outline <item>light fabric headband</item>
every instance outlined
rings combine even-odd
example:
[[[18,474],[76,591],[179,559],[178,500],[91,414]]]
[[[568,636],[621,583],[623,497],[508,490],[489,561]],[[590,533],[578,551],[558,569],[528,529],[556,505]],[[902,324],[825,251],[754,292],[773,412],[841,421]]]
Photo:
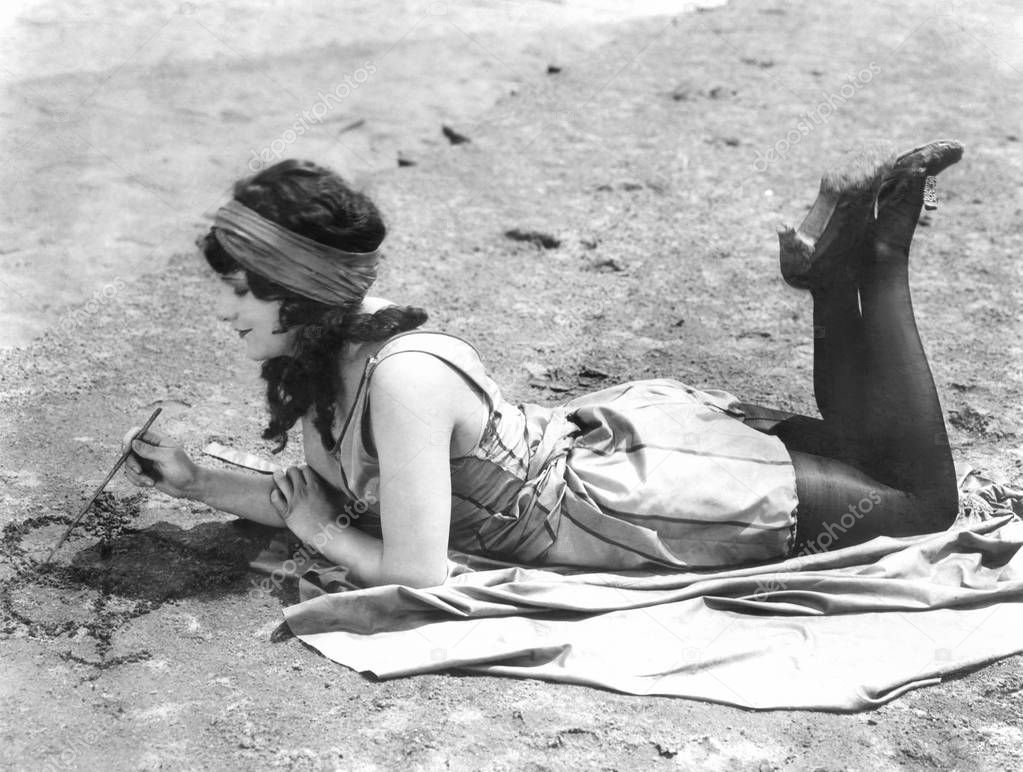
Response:
[[[330,305],[338,305],[361,300],[377,276],[378,252],[352,253],[337,249],[292,232],[263,217],[233,199],[217,211],[213,227],[215,236],[227,253],[246,268],[261,276],[308,298]]]

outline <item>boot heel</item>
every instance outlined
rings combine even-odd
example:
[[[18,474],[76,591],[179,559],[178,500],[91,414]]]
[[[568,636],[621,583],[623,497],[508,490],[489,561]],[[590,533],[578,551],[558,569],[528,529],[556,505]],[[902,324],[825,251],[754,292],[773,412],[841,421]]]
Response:
[[[811,209],[797,229],[786,228],[779,231],[780,266],[783,279],[792,286],[805,289],[840,278],[855,280],[859,273],[858,248],[866,239],[873,217],[878,184],[882,176],[890,167],[895,154],[890,143],[874,143],[848,155],[839,166],[822,177],[817,198]]]

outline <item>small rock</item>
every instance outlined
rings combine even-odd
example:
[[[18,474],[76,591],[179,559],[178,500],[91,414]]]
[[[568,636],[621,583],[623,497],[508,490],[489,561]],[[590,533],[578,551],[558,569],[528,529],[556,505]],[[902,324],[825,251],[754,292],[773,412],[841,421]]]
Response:
[[[622,261],[612,257],[599,260],[591,264],[590,269],[597,272],[621,272],[626,270],[626,266]]]
[[[988,431],[991,418],[982,411],[977,410],[967,404],[962,410],[949,410],[948,415],[949,423],[956,428],[972,434],[985,435]]]
[[[524,369],[534,378],[546,378],[550,375],[551,369],[549,366],[537,363],[528,362],[524,364]]]
[[[561,243],[560,239],[544,232],[515,228],[504,232],[505,237],[512,240],[529,242],[544,249],[551,249],[559,247]]]
[[[295,635],[286,622],[282,622],[270,635],[270,643],[277,643],[285,641],[295,637]]]
[[[719,99],[726,98],[730,96],[735,96],[738,92],[734,89],[728,89],[722,86],[715,86],[708,90],[707,96],[712,99]]]
[[[241,736],[239,740],[239,747],[248,749],[256,747],[257,741],[255,734],[255,725],[250,721],[246,721],[241,731]]]
[[[442,134],[448,139],[451,144],[455,145],[467,143],[472,141],[466,136],[458,132],[446,125],[442,125]]]
[[[654,745],[660,757],[665,758],[673,758],[678,754],[678,750],[677,750],[659,742],[655,742]]]
[[[399,151],[397,155],[397,163],[399,167],[405,167],[416,166],[417,162],[406,155],[400,151]]]
[[[731,136],[719,136],[715,135],[706,138],[703,140],[709,144],[718,145],[723,145],[731,147],[737,147],[742,143],[737,137]]]
[[[547,65],[547,74],[557,74],[562,71],[562,67],[558,65],[552,64]]]

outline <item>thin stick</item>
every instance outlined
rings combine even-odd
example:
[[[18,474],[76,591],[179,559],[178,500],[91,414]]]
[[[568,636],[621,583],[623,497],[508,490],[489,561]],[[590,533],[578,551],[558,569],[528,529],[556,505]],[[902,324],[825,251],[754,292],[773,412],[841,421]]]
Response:
[[[134,440],[144,435],[162,411],[162,407],[158,407],[139,431],[132,436],[119,459],[104,480],[95,490],[91,497],[77,516],[67,528],[56,545],[50,552],[44,562],[49,563],[54,555],[67,539],[75,527],[82,519],[92,505],[129,456],[132,451],[131,445]]]

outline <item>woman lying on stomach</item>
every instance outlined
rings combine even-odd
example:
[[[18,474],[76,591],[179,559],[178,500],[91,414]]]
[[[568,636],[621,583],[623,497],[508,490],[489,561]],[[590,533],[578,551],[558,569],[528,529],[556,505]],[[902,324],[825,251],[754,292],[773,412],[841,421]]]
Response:
[[[368,296],[386,229],[374,204],[333,172],[311,163],[287,160],[236,184],[233,200],[220,210],[202,249],[222,281],[219,317],[237,332],[250,358],[261,361],[271,419],[263,436],[284,447],[291,426],[301,423],[306,465],[268,476],[199,467],[172,440],[152,430],[133,442],[125,473],[132,482],[292,532],[365,585],[435,586],[446,580],[448,548],[527,565],[562,565],[611,570],[646,568],[714,569],[783,559],[799,552],[848,546],[882,535],[903,536],[948,528],[958,510],[956,484],[943,416],[914,319],[908,287],[908,253],[925,194],[935,175],[962,156],[955,142],[936,142],[900,156],[864,156],[824,178],[818,200],[798,230],[782,232],[782,274],[789,283],[811,293],[814,329],[814,391],[821,419],[745,405],[725,391],[701,390],[668,378],[623,383],[552,408],[506,402],[470,344],[452,335],[420,330],[426,312]]]

